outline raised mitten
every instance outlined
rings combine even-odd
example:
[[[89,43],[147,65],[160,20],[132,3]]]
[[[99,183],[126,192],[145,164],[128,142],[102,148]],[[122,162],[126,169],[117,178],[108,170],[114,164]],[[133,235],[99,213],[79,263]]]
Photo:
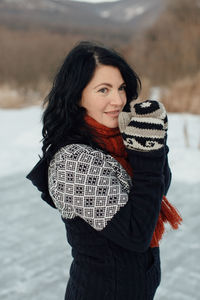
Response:
[[[122,134],[123,140],[125,145],[128,149],[140,151],[150,151],[157,150],[163,147],[165,142],[165,138],[167,134],[168,122],[166,112],[164,105],[160,102],[153,100],[147,100],[140,103],[136,103],[133,100],[130,104],[130,111],[122,111],[119,115],[119,128]]]

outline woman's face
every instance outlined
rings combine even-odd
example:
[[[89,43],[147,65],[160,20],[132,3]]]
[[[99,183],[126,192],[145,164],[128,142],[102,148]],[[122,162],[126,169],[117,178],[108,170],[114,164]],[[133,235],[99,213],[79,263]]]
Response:
[[[110,128],[114,128],[118,127],[118,116],[120,112],[121,112],[127,101],[126,96],[125,87],[125,83],[118,68],[112,66],[100,65],[96,67],[94,75],[92,79],[85,88],[82,93],[81,103],[79,104],[87,110],[87,114],[100,123]]]

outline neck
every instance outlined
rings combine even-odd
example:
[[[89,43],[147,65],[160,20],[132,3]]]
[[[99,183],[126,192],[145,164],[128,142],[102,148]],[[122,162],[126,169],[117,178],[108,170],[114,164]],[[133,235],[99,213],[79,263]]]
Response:
[[[85,119],[86,123],[93,129],[94,129],[98,136],[99,137],[112,137],[120,134],[119,128],[118,127],[114,128],[110,128],[100,123],[91,117],[87,115],[86,114]]]
[[[109,128],[104,125],[99,123],[95,120],[89,116],[86,116],[85,119],[86,123],[94,130],[96,142],[112,156],[126,169],[128,173],[132,176],[132,170],[129,165],[127,160],[127,156],[128,156],[125,148],[121,134],[118,127],[114,128]]]

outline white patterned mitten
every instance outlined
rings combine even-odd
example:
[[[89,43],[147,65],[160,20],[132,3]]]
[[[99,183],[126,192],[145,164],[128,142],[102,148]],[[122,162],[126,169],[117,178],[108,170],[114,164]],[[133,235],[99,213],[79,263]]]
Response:
[[[164,146],[167,135],[168,125],[168,121],[166,111],[164,106],[161,102],[153,100],[147,100],[140,103],[136,103],[133,100],[130,104],[130,109],[128,112],[122,111],[119,116],[119,127],[125,145],[128,149],[140,151],[151,151],[160,149]]]

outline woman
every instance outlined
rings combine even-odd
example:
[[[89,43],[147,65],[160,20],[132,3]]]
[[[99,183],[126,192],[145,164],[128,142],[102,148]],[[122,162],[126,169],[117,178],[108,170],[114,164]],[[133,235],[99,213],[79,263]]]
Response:
[[[46,100],[47,106],[43,115],[43,156],[27,177],[42,193],[42,198],[52,206],[58,209],[66,228],[67,239],[72,248],[73,260],[70,269],[70,274],[64,300],[140,300],[153,299],[156,290],[160,283],[160,266],[159,243],[164,231],[164,222],[169,222],[173,228],[178,228],[181,218],[176,210],[165,197],[171,182],[171,173],[168,163],[167,154],[170,148],[166,145],[167,135],[167,115],[164,107],[160,102],[148,100],[141,103],[136,103],[140,86],[140,79],[121,56],[115,51],[91,42],[81,42],[73,48],[66,58],[54,81],[53,87]]]

